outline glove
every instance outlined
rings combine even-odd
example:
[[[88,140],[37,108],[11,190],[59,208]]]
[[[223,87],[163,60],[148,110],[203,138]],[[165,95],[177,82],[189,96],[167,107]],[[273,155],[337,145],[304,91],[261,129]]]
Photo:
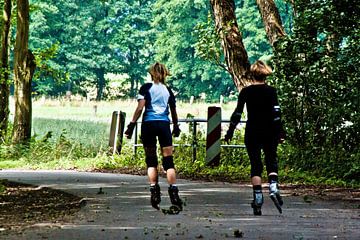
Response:
[[[274,128],[274,132],[276,139],[274,140],[278,141],[276,142],[280,144],[284,143],[284,142],[286,138],[286,132],[281,121],[279,121],[275,124]]]
[[[224,138],[224,139],[226,143],[227,141],[228,145],[233,137],[235,128],[236,128],[236,125],[235,125],[231,123],[230,124],[229,128]]]
[[[229,129],[226,134],[224,138],[225,142],[228,144],[229,144],[234,134],[234,130],[233,129]]]
[[[173,127],[172,135],[175,137],[179,137],[181,131],[178,124],[174,124]]]
[[[134,129],[136,125],[136,123],[134,122],[130,122],[128,125],[126,130],[125,133],[124,133],[127,139],[131,139]]]
[[[284,129],[282,128],[279,134],[278,139],[278,143],[281,144],[285,142],[286,137],[286,133]]]

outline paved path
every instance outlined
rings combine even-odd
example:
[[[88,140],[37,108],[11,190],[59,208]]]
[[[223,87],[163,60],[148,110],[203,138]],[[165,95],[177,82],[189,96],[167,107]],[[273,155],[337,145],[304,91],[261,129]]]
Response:
[[[250,186],[239,186],[234,184],[179,180],[178,184],[181,196],[186,199],[187,205],[182,213],[178,215],[165,215],[150,206],[146,177],[120,174],[96,173],[91,173],[71,171],[20,171],[0,170],[0,179],[6,178],[10,180],[61,189],[77,195],[86,198],[88,203],[78,214],[76,222],[54,225],[46,223],[38,224],[24,231],[20,239],[139,239],[229,239],[234,238],[234,231],[239,230],[243,235],[243,239],[360,239],[360,210],[355,203],[334,201],[326,202],[314,199],[311,203],[304,202],[303,198],[284,194],[284,209],[281,215],[277,212],[270,199],[266,196],[263,208],[263,216],[253,216],[250,206],[252,191]],[[160,178],[160,185],[163,190],[162,206],[169,206],[169,202],[165,180]],[[19,239],[19,236],[10,236],[6,239]],[[105,194],[97,194],[101,186]]]

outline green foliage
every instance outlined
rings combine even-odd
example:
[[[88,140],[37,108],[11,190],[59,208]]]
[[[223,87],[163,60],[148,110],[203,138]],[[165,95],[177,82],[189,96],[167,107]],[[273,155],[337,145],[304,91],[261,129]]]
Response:
[[[162,0],[152,1],[119,1],[111,0],[101,1],[93,0],[84,2],[76,0],[64,1],[45,0],[47,1],[34,0],[31,5],[30,48],[36,53],[38,66],[33,85],[34,94],[52,96],[64,95],[68,91],[99,100],[112,98],[111,92],[122,92],[116,96],[134,97],[140,85],[146,80],[148,66],[156,60],[165,63],[173,74],[168,83],[175,89],[178,99],[188,99],[192,96],[198,98],[205,93],[208,102],[218,101],[220,95],[229,96],[235,89],[230,76],[224,69],[224,64],[219,42],[214,33],[214,27],[212,21],[209,17],[210,5],[208,1],[194,1],[180,0],[166,1]],[[243,32],[245,45],[252,60],[262,57],[268,57],[271,52],[270,48],[266,41],[265,34],[255,3],[250,1],[242,1],[237,10],[240,25]],[[110,83],[111,79],[106,77],[109,73],[125,75],[126,83],[114,88]],[[283,11],[282,15],[285,20],[289,13]],[[281,7],[285,6],[282,1],[278,1]],[[209,62],[210,57],[213,61]]]
[[[0,183],[0,194],[2,194],[6,189],[6,187]]]
[[[8,143],[0,145],[0,168],[56,169],[105,170],[118,170],[135,174],[146,174],[146,167],[143,148],[139,147],[135,156],[134,154],[132,144],[125,140],[121,155],[110,156],[107,148],[95,148],[80,142],[79,139],[72,139],[66,131],[62,131],[60,135],[56,137],[49,133],[33,138],[29,145],[21,145],[13,146]],[[226,148],[222,148],[220,165],[216,167],[210,167],[205,164],[205,134],[199,130],[196,137],[198,140],[196,160],[194,161],[192,157],[192,148],[184,145],[192,142],[192,136],[182,133],[180,138],[174,142],[180,146],[175,147],[174,158],[176,168],[179,175],[184,178],[229,181],[249,181],[250,169],[250,164],[245,148],[240,148],[234,149]],[[359,181],[352,179],[359,172],[358,163],[356,168],[356,159],[359,159],[359,155],[353,155],[348,164],[353,164],[352,171],[348,172],[348,178],[338,178],[335,176],[316,176],[321,173],[321,161],[314,167],[317,171],[314,170],[310,171],[301,168],[301,163],[290,157],[296,156],[291,152],[295,150],[289,145],[284,145],[279,148],[280,178],[282,183],[287,182],[305,184],[326,184],[344,186],[351,186],[355,187],[359,185]],[[232,144],[243,144],[244,131],[236,131]],[[329,159],[329,157],[334,161],[341,156],[334,151],[323,158]],[[329,164],[326,170],[333,171]],[[336,166],[338,170],[344,166]],[[262,177],[266,178],[266,171]]]
[[[288,152],[288,160],[287,165],[301,171],[312,171],[314,175],[345,180],[349,182],[359,182],[360,152],[359,146],[360,138],[360,116],[359,73],[360,61],[358,53],[360,49],[359,44],[360,28],[358,27],[360,6],[356,1],[329,1],[300,1],[296,1],[298,15],[295,22],[293,35],[286,37],[277,46],[277,50],[274,61],[276,70],[274,81],[278,87],[289,138],[289,143],[292,147]]]
[[[90,149],[85,147],[79,143],[73,142],[67,139],[62,134],[55,142],[51,142],[42,140],[37,140],[33,139],[30,145],[2,145],[0,152],[0,162],[7,160],[14,160],[26,166],[31,166],[36,168],[40,164],[52,162],[59,162],[59,166],[62,161],[77,160],[86,157],[95,157],[96,153],[90,151]]]
[[[196,53],[195,46],[198,40],[194,33],[196,25],[200,22],[208,21],[209,3],[205,1],[198,1],[176,0],[172,1],[158,0],[153,6],[155,16],[152,25],[156,34],[156,41],[154,42],[155,52],[155,59],[165,63],[172,75],[169,79],[169,83],[174,89],[177,94],[177,99],[188,99],[192,96],[199,98],[202,93],[205,93],[208,101],[215,101],[219,99],[221,95],[229,95],[233,85],[230,76],[214,64],[196,57]]]
[[[4,184],[6,184],[6,181],[8,180],[4,179],[0,179],[0,194],[4,193],[6,190],[6,188]]]
[[[120,1],[34,0],[32,2],[30,47],[35,53],[38,66],[34,87],[36,94],[61,95],[67,90],[89,95],[90,89],[96,89],[98,98],[106,97],[104,90],[108,85],[107,73],[123,74],[130,87],[118,89],[127,96],[134,96],[139,85],[145,81],[147,66],[155,60],[163,61],[173,74],[168,83],[176,90],[178,99],[185,99],[205,93],[210,101],[217,100],[221,94],[228,96],[234,88],[229,75],[215,64],[219,64],[222,58],[218,40],[208,14],[210,10],[208,2],[199,0]],[[295,0],[296,16],[292,23],[292,12],[288,2],[276,1],[284,24],[289,35],[277,44],[273,64],[275,75],[271,82],[278,88],[288,135],[287,144],[278,148],[282,180],[316,183],[359,184],[359,135],[360,124],[359,109],[359,41],[359,2],[354,0],[332,1],[316,1]],[[106,155],[107,125],[95,123],[90,126],[83,122],[65,121],[34,118],[34,128],[35,136],[29,146],[11,146],[10,134],[0,146],[0,167],[71,168],[91,169],[96,168],[125,168],[146,169],[141,148],[135,157],[132,153],[131,146],[125,145],[122,155],[111,157]],[[250,166],[244,149],[223,149],[220,167],[212,168],[205,166],[205,146],[204,133],[199,132],[197,137],[199,146],[196,161],[192,161],[192,149],[183,145],[192,142],[192,137],[184,135],[176,142],[183,146],[176,148],[175,159],[179,173],[185,176],[228,179],[247,179]],[[251,61],[260,58],[270,58],[271,50],[266,40],[262,23],[254,1],[240,1],[236,11],[244,42]],[[242,143],[239,136],[235,142]],[[97,139],[92,141],[89,135]]]
[[[217,65],[221,66],[224,64],[223,53],[220,43],[220,38],[216,31],[214,26],[215,24],[212,17],[211,13],[209,12],[206,22],[199,22],[194,28],[194,35],[196,36],[197,40],[194,45],[195,49],[195,54],[199,57],[203,59],[214,63]]]
[[[42,1],[33,1],[31,20],[31,26],[30,47],[39,52],[58,44],[57,54],[48,59],[47,70],[52,69],[62,78],[62,85],[50,84],[54,82],[54,75],[44,74],[38,74],[42,79],[36,82],[36,90],[39,94],[54,95],[63,94],[67,89],[87,96],[91,90],[96,91],[97,100],[106,97],[104,92],[109,82],[104,76],[108,73],[118,73],[129,74],[133,92],[135,83],[143,82],[146,74],[147,59],[150,55],[149,46],[150,37],[147,33],[151,17],[149,5],[152,1],[100,1],[94,0],[85,2],[76,0],[66,1],[56,1],[52,0]]]
[[[37,70],[34,75],[33,80],[33,90],[35,94],[44,95],[56,95],[57,88],[59,88],[69,80],[69,75],[62,71],[60,66],[52,60],[58,52],[59,48],[59,43],[55,43],[48,48],[35,50],[34,54],[37,68]]]
[[[256,1],[249,0],[245,0],[236,10],[236,15],[238,19],[239,28],[242,34],[243,40],[250,62],[254,62],[256,60],[260,58],[268,58],[272,54],[272,50],[266,36],[266,34],[259,11],[256,4]]]
[[[255,1],[245,0],[239,3],[236,7],[236,13],[239,29],[242,35],[242,39],[250,61],[253,62],[258,59],[262,59],[266,60],[271,58],[272,50],[267,38],[263,23]],[[207,21],[197,23],[194,32],[197,38],[197,42],[195,44],[196,54],[205,60],[213,62],[220,66],[225,66],[225,64],[218,34],[216,33],[213,20],[210,12]],[[286,3],[282,1],[275,1],[277,5],[286,29],[289,33],[291,31],[292,21],[291,17],[292,11],[289,3]]]

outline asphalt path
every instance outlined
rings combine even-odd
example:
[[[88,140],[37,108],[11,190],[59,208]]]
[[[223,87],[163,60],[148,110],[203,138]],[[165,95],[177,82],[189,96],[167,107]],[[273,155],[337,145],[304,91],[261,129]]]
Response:
[[[26,171],[0,170],[0,179],[5,179],[63,190],[86,199],[87,204],[78,212],[74,221],[67,223],[38,223],[23,231],[21,235],[7,235],[6,239],[102,239],[229,239],[239,237],[245,239],[360,239],[360,211],[358,203],[335,201],[323,201],[315,198],[305,202],[303,197],[290,194],[283,191],[284,206],[282,215],[279,213],[268,196],[267,189],[264,189],[265,202],[263,206],[263,216],[254,216],[250,204],[252,197],[252,186],[217,182],[209,182],[182,180],[178,180],[180,196],[186,200],[186,205],[181,213],[177,215],[166,215],[152,208],[150,204],[147,177],[122,174],[97,173],[70,171]],[[160,184],[162,191],[162,207],[166,208],[170,206],[165,179],[160,178]],[[100,187],[105,194],[99,194]]]

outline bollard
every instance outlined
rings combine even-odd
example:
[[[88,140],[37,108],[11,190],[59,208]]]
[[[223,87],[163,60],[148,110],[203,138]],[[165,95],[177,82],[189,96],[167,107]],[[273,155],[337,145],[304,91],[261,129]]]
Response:
[[[191,96],[190,98],[190,102],[189,102],[191,106],[194,102],[194,96]]]
[[[112,118],[110,130],[109,145],[111,155],[112,154],[120,154],[122,146],[123,136],[125,121],[126,114],[124,112],[114,111],[112,115]]]
[[[219,107],[209,107],[208,110],[208,116],[206,146],[206,161],[207,165],[217,166],[220,162],[221,140],[221,108]]]
[[[95,105],[93,106],[94,112],[94,116],[97,116],[97,107],[98,109],[97,105]]]

